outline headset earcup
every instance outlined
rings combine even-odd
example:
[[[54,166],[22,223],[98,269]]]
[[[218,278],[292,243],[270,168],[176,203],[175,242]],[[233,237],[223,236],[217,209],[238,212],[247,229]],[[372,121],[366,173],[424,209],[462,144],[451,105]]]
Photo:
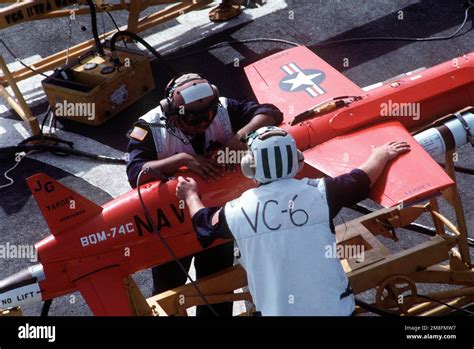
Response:
[[[163,112],[165,115],[165,116],[170,113],[171,109],[171,107],[170,103],[168,99],[163,99],[160,101],[160,105],[162,108]]]
[[[253,155],[249,150],[246,155],[244,155],[241,161],[241,169],[244,176],[248,178],[253,179],[255,176],[255,168]]]
[[[218,100],[220,96],[219,90],[216,85],[212,84],[210,84],[211,87],[214,93],[216,99]]]
[[[218,111],[219,105],[219,91],[217,87],[215,85],[211,84],[210,85],[213,91],[214,96],[214,100],[212,106],[213,116],[216,116]]]
[[[183,74],[179,74],[179,75],[174,76],[168,83],[165,88],[164,98],[166,99],[170,98],[171,92],[174,87],[176,80]]]
[[[297,149],[298,161],[298,168],[297,173],[301,171],[303,169],[304,165],[304,155],[301,151]]]

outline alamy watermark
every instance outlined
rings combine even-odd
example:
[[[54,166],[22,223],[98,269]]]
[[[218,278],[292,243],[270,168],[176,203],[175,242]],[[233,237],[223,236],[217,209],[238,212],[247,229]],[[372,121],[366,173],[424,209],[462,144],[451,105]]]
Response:
[[[216,154],[216,162],[219,164],[224,164],[228,165],[239,164],[241,163],[242,159],[248,152],[247,150],[232,150],[227,147],[225,148],[217,151]]]
[[[356,260],[356,262],[360,263],[364,262],[365,258],[365,246],[361,245],[347,245],[337,244],[335,241],[333,244],[325,246],[325,255],[324,253],[325,258],[332,258],[347,259],[351,258]]]
[[[421,116],[420,111],[421,108],[420,103],[403,103],[393,102],[392,100],[388,100],[388,102],[381,103],[380,108],[380,116],[397,117],[410,117],[414,120],[419,120]]]
[[[11,244],[8,242],[5,244],[0,244],[0,259],[26,259],[32,262],[38,262],[38,254],[36,250],[34,245],[21,245]]]
[[[87,120],[94,120],[96,115],[95,103],[87,103],[69,102],[66,100],[64,100],[55,104],[55,108],[54,112],[56,116],[63,117],[78,117],[87,118]]]
[[[45,339],[49,342],[55,342],[56,338],[56,328],[54,325],[48,326],[43,326],[31,325],[27,323],[23,326],[18,326],[18,339]]]

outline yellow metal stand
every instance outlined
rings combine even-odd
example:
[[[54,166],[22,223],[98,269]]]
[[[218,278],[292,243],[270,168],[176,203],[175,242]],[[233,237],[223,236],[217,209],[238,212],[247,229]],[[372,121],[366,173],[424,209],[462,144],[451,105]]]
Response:
[[[128,2],[121,0],[119,4],[108,4],[104,1],[96,1],[97,12],[123,10],[129,11],[128,26],[122,27],[121,30],[128,30],[138,33],[165,22],[191,11],[200,9],[208,5],[213,0],[129,0]],[[17,24],[35,20],[41,20],[69,16],[74,12],[77,15],[90,13],[89,8],[69,9],[62,10],[66,5],[58,5],[55,1],[37,0],[35,4],[35,8],[44,10],[33,10],[31,1],[16,2],[10,6],[0,9],[0,30]],[[24,67],[12,72],[7,67],[2,57],[0,55],[0,67],[2,71],[0,78],[0,95],[12,109],[16,111],[24,121],[28,122],[33,135],[40,134],[40,129],[38,123],[24,99],[16,83],[35,75],[36,73]],[[65,64],[67,59],[73,59],[94,48],[96,42],[92,39],[30,64],[35,71],[43,73],[61,66]],[[164,5],[173,5],[140,19],[140,12],[151,6]],[[113,34],[117,30],[113,30],[99,36],[101,40]],[[14,97],[6,89],[7,85],[13,89]],[[0,0],[0,3],[13,3],[14,1]],[[78,4],[83,5],[86,1],[80,0]],[[48,3],[50,8],[46,6]]]
[[[15,111],[24,121],[28,123],[30,128],[33,135],[38,135],[40,131],[39,125],[37,119],[33,115],[17,85],[15,80],[8,68],[2,56],[0,54],[0,69],[8,84],[11,88],[14,94],[14,96],[11,95],[4,86],[0,85],[0,96],[2,96],[8,105],[10,105]]]

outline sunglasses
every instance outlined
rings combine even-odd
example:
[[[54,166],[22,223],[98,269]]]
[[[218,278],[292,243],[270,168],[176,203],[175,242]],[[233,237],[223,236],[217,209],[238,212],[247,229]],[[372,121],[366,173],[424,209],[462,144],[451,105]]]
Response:
[[[211,123],[216,115],[217,114],[212,111],[213,110],[209,111],[210,112],[197,114],[195,113],[187,113],[181,116],[181,118],[186,125],[194,127],[198,126],[204,123]]]

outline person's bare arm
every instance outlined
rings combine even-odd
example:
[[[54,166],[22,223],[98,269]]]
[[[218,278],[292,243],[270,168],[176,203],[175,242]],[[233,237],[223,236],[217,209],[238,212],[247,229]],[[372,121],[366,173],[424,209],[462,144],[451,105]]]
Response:
[[[178,184],[176,188],[176,194],[179,199],[184,200],[189,211],[192,218],[200,209],[205,208],[205,207],[199,197],[198,191],[197,184],[194,179],[187,177],[178,176]]]
[[[244,143],[240,142],[240,138],[246,136],[247,134],[265,126],[278,126],[275,118],[269,115],[263,114],[258,114],[252,118],[250,122],[243,127],[238,131],[237,131],[236,135],[227,142],[226,146],[233,150],[246,149],[246,145]]]
[[[197,184],[193,178],[178,176],[178,184],[176,188],[176,194],[179,199],[184,200],[188,208],[191,217],[193,217],[197,212],[205,207],[199,197],[198,191]],[[219,214],[222,208],[214,213],[212,217],[212,225],[216,225],[219,221]]]
[[[190,213],[194,229],[196,233],[196,237],[203,248],[210,246],[216,239],[233,239],[233,236],[227,224],[223,209],[223,207],[214,207],[206,208],[202,203],[199,197],[197,183],[191,178],[178,177],[178,183],[176,189],[176,195],[179,199],[184,200]]]
[[[214,161],[201,155],[192,155],[185,153],[179,153],[163,159],[149,161],[142,165],[142,170],[148,167],[156,171],[158,171],[168,176],[173,174],[183,166],[186,166],[190,170],[197,173],[206,180],[210,177],[215,179],[222,175],[220,168]],[[145,174],[142,177],[142,184],[155,178],[149,174]]]
[[[170,175],[176,172],[180,167],[185,166],[185,153],[179,153],[163,159],[154,160],[146,162],[142,167],[142,169],[149,167],[166,175]]]
[[[239,130],[238,133],[244,135],[245,135],[262,127],[267,126],[277,126],[275,118],[269,115],[263,114],[259,114],[255,116],[254,116],[250,122]]]
[[[143,164],[141,168],[142,171],[148,168],[160,172],[164,175],[167,176],[171,175],[175,172],[182,166],[184,166],[182,154],[176,154],[165,159],[155,160],[148,161]],[[151,173],[143,173],[140,178],[140,182],[139,185],[155,180],[157,178]]]
[[[359,169],[365,172],[369,176],[371,183],[372,187],[376,182],[382,173],[387,163],[404,153],[410,151],[410,147],[407,142],[401,141],[392,141],[381,146],[373,148],[372,153],[366,162],[359,167]]]

